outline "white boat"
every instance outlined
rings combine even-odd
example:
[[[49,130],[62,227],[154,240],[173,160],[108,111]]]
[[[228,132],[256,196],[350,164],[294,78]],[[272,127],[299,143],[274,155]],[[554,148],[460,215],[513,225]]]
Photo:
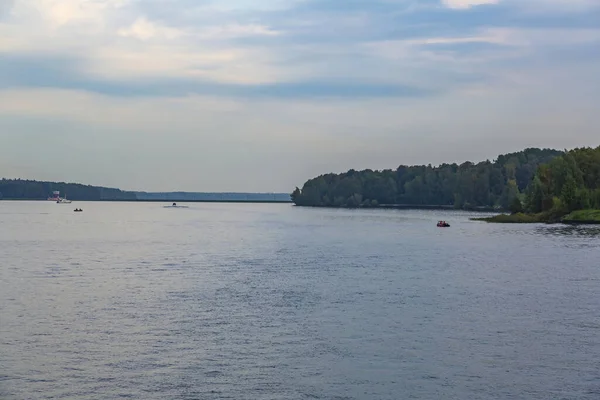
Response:
[[[66,194],[64,198],[60,198],[60,196],[56,202],[58,204],[70,204],[71,202],[71,200],[67,200],[66,196]]]

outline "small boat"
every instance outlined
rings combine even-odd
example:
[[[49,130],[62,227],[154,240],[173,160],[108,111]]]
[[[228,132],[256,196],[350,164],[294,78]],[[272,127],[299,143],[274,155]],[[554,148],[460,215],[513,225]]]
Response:
[[[188,206],[179,206],[175,203],[171,203],[173,204],[170,206],[164,206],[164,208],[188,208]]]
[[[81,212],[84,210],[80,209],[77,209],[77,208],[73,211],[76,212]]]
[[[57,198],[59,199],[55,202],[58,204],[70,204],[71,202],[71,200],[67,200],[66,196],[66,194],[64,198]]]
[[[438,221],[437,226],[438,227],[450,227],[450,223],[449,225],[446,221]]]

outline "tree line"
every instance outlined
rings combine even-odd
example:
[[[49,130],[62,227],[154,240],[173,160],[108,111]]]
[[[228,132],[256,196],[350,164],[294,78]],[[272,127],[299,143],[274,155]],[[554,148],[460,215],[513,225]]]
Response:
[[[214,193],[192,192],[152,192],[124,191],[119,189],[73,183],[56,182],[16,179],[0,179],[0,200],[45,200],[55,191],[59,191],[61,197],[66,197],[71,200],[86,201],[189,201],[245,202],[290,202],[290,196],[286,193]]]
[[[576,210],[595,209],[600,209],[600,146],[593,148],[587,147],[573,149],[539,166],[536,173],[522,197],[522,207],[525,212],[532,214],[546,213],[551,217],[559,217]],[[515,202],[512,212],[519,211],[519,204]]]
[[[51,195],[53,191],[60,191],[61,197],[67,196],[69,199],[76,200],[98,201],[103,200],[135,200],[137,195],[133,192],[122,191],[118,189],[94,186],[73,183],[55,182],[48,182],[31,180],[13,179],[2,179],[0,182],[0,199],[16,199],[39,200],[47,199]]]
[[[308,180],[301,189],[297,187],[291,195],[294,204],[302,206],[341,207],[372,207],[384,205],[414,205],[452,206],[461,209],[486,208],[509,209],[519,204],[523,207],[523,198],[534,178],[538,176],[540,167],[551,164],[555,159],[562,159],[566,152],[550,149],[529,148],[522,151],[498,156],[497,160],[474,163],[468,161],[461,164],[443,164],[437,167],[421,165],[411,166],[401,165],[395,170],[390,169],[379,171],[368,170],[357,171],[352,169],[344,173],[336,174],[330,173]],[[543,201],[548,202],[549,191],[543,186]],[[544,174],[543,179],[549,178]]]

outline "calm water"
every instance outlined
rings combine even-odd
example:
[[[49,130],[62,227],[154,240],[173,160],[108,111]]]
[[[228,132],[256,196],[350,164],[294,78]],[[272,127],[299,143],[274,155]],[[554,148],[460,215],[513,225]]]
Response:
[[[5,399],[461,399],[600,399],[600,229],[536,225],[495,225],[468,221],[469,214],[413,211],[303,209],[286,205],[189,204],[189,209],[166,209],[161,204],[14,202],[0,202],[0,398]],[[453,227],[441,230],[434,225],[438,219],[447,219]],[[74,207],[83,207],[84,213],[73,213]]]

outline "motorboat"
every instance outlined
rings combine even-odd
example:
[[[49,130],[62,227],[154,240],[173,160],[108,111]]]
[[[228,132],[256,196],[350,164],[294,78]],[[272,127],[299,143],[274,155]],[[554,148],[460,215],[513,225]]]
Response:
[[[164,206],[164,208],[188,208],[188,206],[178,206],[177,203],[173,202],[175,203],[171,203],[173,204],[169,206]]]
[[[77,208],[73,211],[76,212],[81,212],[84,210],[80,209],[77,209]]]
[[[446,221],[438,221],[437,226],[438,227],[450,227],[450,223],[449,225]]]
[[[57,198],[59,199],[55,202],[58,204],[69,204],[73,201],[67,199],[66,196],[63,198]]]

